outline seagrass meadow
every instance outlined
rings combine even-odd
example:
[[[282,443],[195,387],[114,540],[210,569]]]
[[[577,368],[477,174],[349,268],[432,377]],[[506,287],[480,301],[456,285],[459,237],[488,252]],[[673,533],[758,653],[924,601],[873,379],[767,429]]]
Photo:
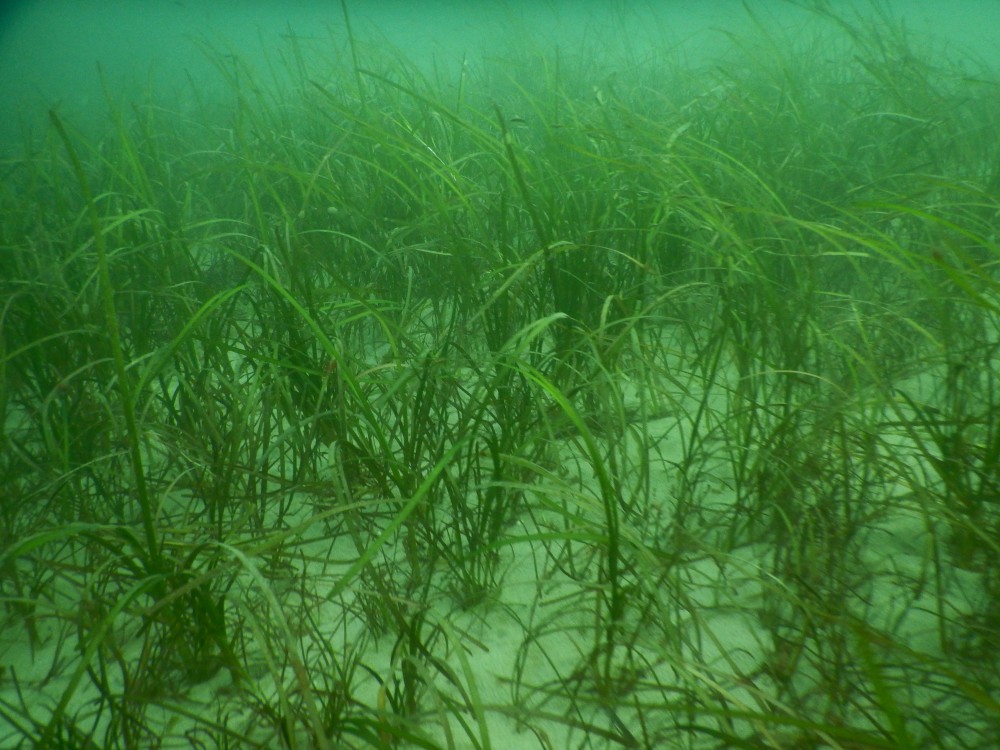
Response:
[[[207,47],[225,86],[175,107],[152,91],[136,104],[108,92],[105,127],[94,134],[53,109],[48,128],[0,166],[0,746],[7,748],[642,748],[840,750],[1000,747],[1000,78],[986,66],[912,37],[890,19],[872,25],[818,11],[808,32],[731,35],[713,59],[690,63],[667,52],[606,61],[599,51],[532,47],[428,70],[352,34],[315,46],[289,37],[267,73]]]

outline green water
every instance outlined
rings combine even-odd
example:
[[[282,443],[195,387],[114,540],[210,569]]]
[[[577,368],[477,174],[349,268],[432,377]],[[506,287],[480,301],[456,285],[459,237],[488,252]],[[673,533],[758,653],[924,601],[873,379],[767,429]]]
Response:
[[[148,81],[140,95],[107,82],[100,106],[56,106],[4,163],[0,202],[0,666],[0,745],[7,747],[986,748],[997,742],[999,457],[997,218],[1000,214],[997,81],[990,68],[911,31],[892,17],[804,13],[787,27],[744,16],[742,31],[699,49],[601,44],[602,33],[635,21],[627,12],[583,24],[574,48],[553,43],[529,12],[517,16],[537,37],[477,43],[490,54],[406,53],[372,32],[365,7],[349,7],[353,35],[289,33],[263,57],[236,55],[223,41],[206,43],[199,63],[212,77]],[[177,4],[177,16],[209,11]]]

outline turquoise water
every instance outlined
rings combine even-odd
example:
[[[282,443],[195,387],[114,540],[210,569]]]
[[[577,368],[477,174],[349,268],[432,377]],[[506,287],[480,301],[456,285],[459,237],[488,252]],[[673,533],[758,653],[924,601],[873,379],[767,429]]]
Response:
[[[17,75],[2,83],[26,130],[0,184],[0,513],[0,746],[414,747],[981,748],[996,744],[1000,498],[1000,316],[996,77],[948,45],[974,46],[989,15],[934,17],[929,4],[895,5],[905,24],[875,11],[825,19],[777,2],[749,17],[737,2],[685,14],[682,4],[327,4],[179,4],[41,3],[6,10],[0,52]]]

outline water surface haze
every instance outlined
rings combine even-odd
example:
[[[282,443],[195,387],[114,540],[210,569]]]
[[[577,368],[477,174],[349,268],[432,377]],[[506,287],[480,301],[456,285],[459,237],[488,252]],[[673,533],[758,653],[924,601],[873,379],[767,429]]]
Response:
[[[346,36],[343,4],[327,0],[243,1],[230,0],[143,2],[139,0],[24,0],[8,3],[0,15],[0,139],[6,152],[22,141],[24,131],[37,135],[51,106],[75,124],[99,123],[107,107],[101,78],[114,98],[140,100],[151,95],[165,104],[193,95],[213,96],[219,81],[205,48],[236,55],[264,70],[280,61],[293,34],[311,45],[313,63],[325,54],[343,54]],[[357,38],[365,44],[392,48],[425,68],[454,69],[464,61],[520,54],[528,43],[599,56],[606,65],[638,60],[651,54],[677,54],[693,64],[715,50],[729,32],[745,33],[752,25],[743,4],[735,0],[695,3],[666,0],[662,2],[464,1],[349,0],[346,4]],[[915,1],[876,5],[857,3],[864,13],[876,8],[904,17],[915,33],[936,32],[947,42],[986,56],[996,54],[993,31],[1000,27],[1000,3],[970,0],[962,3]],[[805,24],[804,3],[775,1],[749,3],[762,29]],[[841,13],[851,4],[836,3]]]

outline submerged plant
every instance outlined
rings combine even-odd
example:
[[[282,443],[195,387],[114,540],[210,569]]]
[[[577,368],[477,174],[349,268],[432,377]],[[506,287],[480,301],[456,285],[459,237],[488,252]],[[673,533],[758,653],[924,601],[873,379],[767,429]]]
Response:
[[[232,110],[178,118],[155,99],[128,114],[113,102],[109,137],[89,142],[53,112],[50,136],[34,157],[12,162],[0,193],[0,588],[8,668],[0,685],[0,744],[55,747],[490,747],[527,742],[542,747],[983,747],[996,744],[998,605],[997,260],[996,86],[988,73],[975,80],[914,45],[888,18],[878,29],[815,7],[830,24],[806,43],[773,33],[736,37],[711,67],[697,68],[657,55],[630,64],[540,50],[428,72],[349,37],[339,62],[290,39],[286,86],[269,88],[241,61],[209,50],[232,96]]]

